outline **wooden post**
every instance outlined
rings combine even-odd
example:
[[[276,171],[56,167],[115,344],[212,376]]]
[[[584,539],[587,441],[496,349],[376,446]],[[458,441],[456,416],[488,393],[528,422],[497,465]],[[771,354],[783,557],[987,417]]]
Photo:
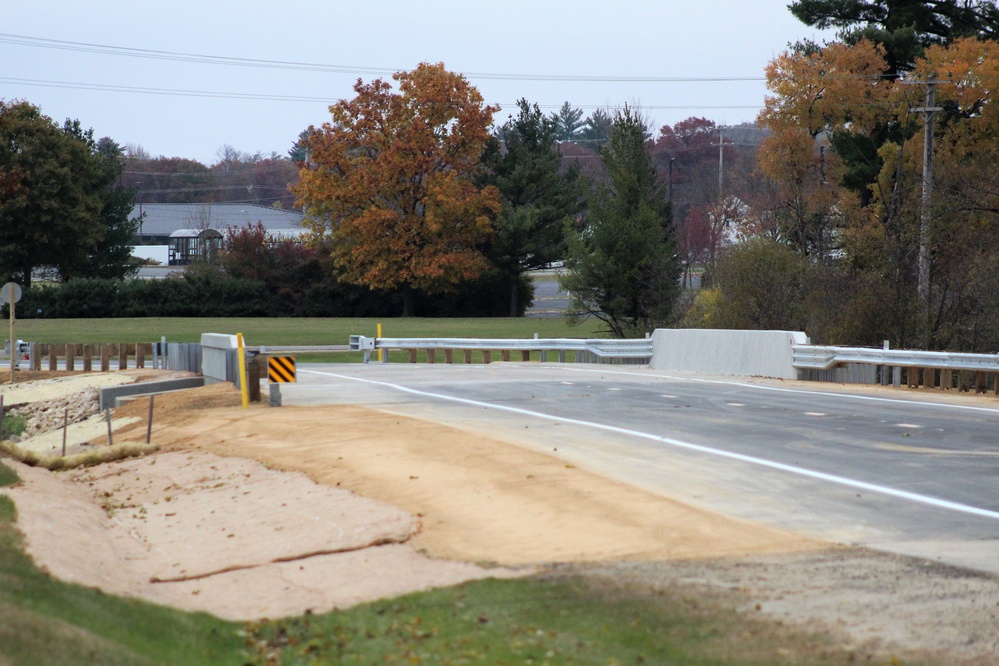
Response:
[[[105,413],[107,425],[108,437],[109,442],[108,443],[109,446],[113,446],[113,440],[112,425],[111,412],[110,408],[106,408]]]
[[[976,371],[976,393],[983,394],[987,392],[987,375],[985,371]]]
[[[136,353],[136,361],[135,368],[145,368],[145,345],[142,343],[136,343],[135,347]]]
[[[415,349],[410,349],[409,352],[410,359],[409,360],[410,363],[417,363],[417,350]]]
[[[522,350],[521,353],[521,358],[522,362],[529,362],[530,360],[530,351],[528,350]]]
[[[101,372],[108,372],[110,368],[110,360],[111,346],[106,343],[100,345],[101,365]]]
[[[432,348],[427,348],[427,362],[431,364],[435,364],[436,353],[435,355],[436,350]]]
[[[917,388],[919,384],[918,376],[919,372],[919,369],[915,367],[908,367],[907,370],[907,384],[908,388]]]
[[[940,387],[944,390],[949,390],[953,388],[953,377],[952,370],[948,368],[949,369],[942,369],[941,374]]]
[[[448,348],[444,350],[445,358],[445,364],[453,364],[453,349]]]
[[[958,390],[961,392],[966,392],[970,390],[970,382],[968,372],[964,371],[958,371]]]
[[[119,371],[127,369],[128,365],[128,351],[129,351],[127,343],[120,343],[118,350],[118,369]]]
[[[37,372],[41,370],[41,351],[42,345],[36,344],[32,348],[29,369]]]
[[[92,372],[92,364],[93,346],[90,344],[85,344],[82,346],[83,368],[83,372]]]
[[[65,457],[66,453],[67,438],[68,424],[68,406],[64,410],[64,422],[63,426],[62,447],[62,456]]]
[[[261,367],[263,364],[260,356],[253,356],[248,363],[248,378],[249,400],[252,402],[261,402],[260,384],[261,376]]]
[[[153,422],[154,404],[154,394],[150,394],[148,415],[147,424],[146,444],[148,445],[151,441],[151,431]]]
[[[66,344],[66,354],[65,369],[68,371],[75,371],[76,344]]]
[[[935,369],[931,368],[923,368],[923,381],[922,383],[925,388],[935,388],[936,384],[935,377]]]
[[[49,347],[48,360],[49,358],[49,370],[53,371],[57,370],[57,345],[51,344]]]
[[[509,362],[510,360],[510,351],[508,350],[501,350],[501,357],[503,362]]]
[[[482,354],[483,356],[483,363],[485,364],[489,364],[490,362],[491,354],[490,350],[483,350]]]
[[[995,374],[993,375],[994,379],[994,394],[999,397],[999,374]]]
[[[463,350],[464,362],[466,364],[472,364],[472,350],[470,349]]]

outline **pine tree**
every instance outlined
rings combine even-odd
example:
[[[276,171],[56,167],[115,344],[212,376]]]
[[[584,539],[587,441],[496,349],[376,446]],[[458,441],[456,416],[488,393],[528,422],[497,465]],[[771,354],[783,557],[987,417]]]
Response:
[[[678,291],[679,266],[677,262],[670,205],[646,141],[647,128],[636,113],[626,106],[613,120],[608,143],[602,154],[602,160],[609,177],[609,183],[596,190],[589,202],[589,210],[585,223],[570,234],[566,274],[560,283],[571,295],[571,307],[576,318],[593,316],[603,321],[611,333],[619,337],[636,336],[668,322]]]

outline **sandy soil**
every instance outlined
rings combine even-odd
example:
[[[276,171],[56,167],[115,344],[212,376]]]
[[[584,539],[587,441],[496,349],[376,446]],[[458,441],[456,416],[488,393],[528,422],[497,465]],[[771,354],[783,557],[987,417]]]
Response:
[[[11,490],[32,557],[56,576],[113,592],[237,619],[320,611],[478,577],[524,575],[541,567],[584,572],[648,586],[700,585],[737,594],[748,613],[757,610],[830,633],[843,647],[860,653],[929,651],[945,654],[947,663],[999,663],[999,579],[884,554],[832,546],[704,511],[597,476],[540,453],[437,424],[358,407],[239,407],[239,395],[229,386],[218,385],[156,398],[152,439],[162,450],[154,456],[58,474],[17,466],[24,483]],[[115,441],[145,440],[147,401],[137,401],[116,411],[115,419],[136,419],[116,432]]]

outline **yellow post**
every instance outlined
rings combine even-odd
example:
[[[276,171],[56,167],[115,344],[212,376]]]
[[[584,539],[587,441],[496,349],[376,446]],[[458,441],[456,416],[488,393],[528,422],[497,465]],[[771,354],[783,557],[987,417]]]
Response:
[[[237,333],[239,371],[242,399],[242,405],[245,410],[249,405],[249,400],[247,378],[244,350],[244,342],[242,333]],[[258,382],[260,378],[255,378]]]
[[[382,338],[382,327],[381,323],[377,323],[376,338]],[[379,362],[383,362],[383,350],[379,348],[377,351],[377,357]]]

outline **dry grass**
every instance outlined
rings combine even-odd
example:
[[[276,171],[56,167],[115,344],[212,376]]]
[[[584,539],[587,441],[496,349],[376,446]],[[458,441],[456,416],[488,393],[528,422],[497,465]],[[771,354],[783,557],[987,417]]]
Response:
[[[158,450],[159,446],[135,443],[126,443],[109,446],[77,454],[66,456],[56,456],[41,454],[25,449],[10,441],[2,441],[0,445],[0,455],[10,457],[30,466],[40,467],[53,471],[93,466],[108,462],[147,455],[153,453]]]

